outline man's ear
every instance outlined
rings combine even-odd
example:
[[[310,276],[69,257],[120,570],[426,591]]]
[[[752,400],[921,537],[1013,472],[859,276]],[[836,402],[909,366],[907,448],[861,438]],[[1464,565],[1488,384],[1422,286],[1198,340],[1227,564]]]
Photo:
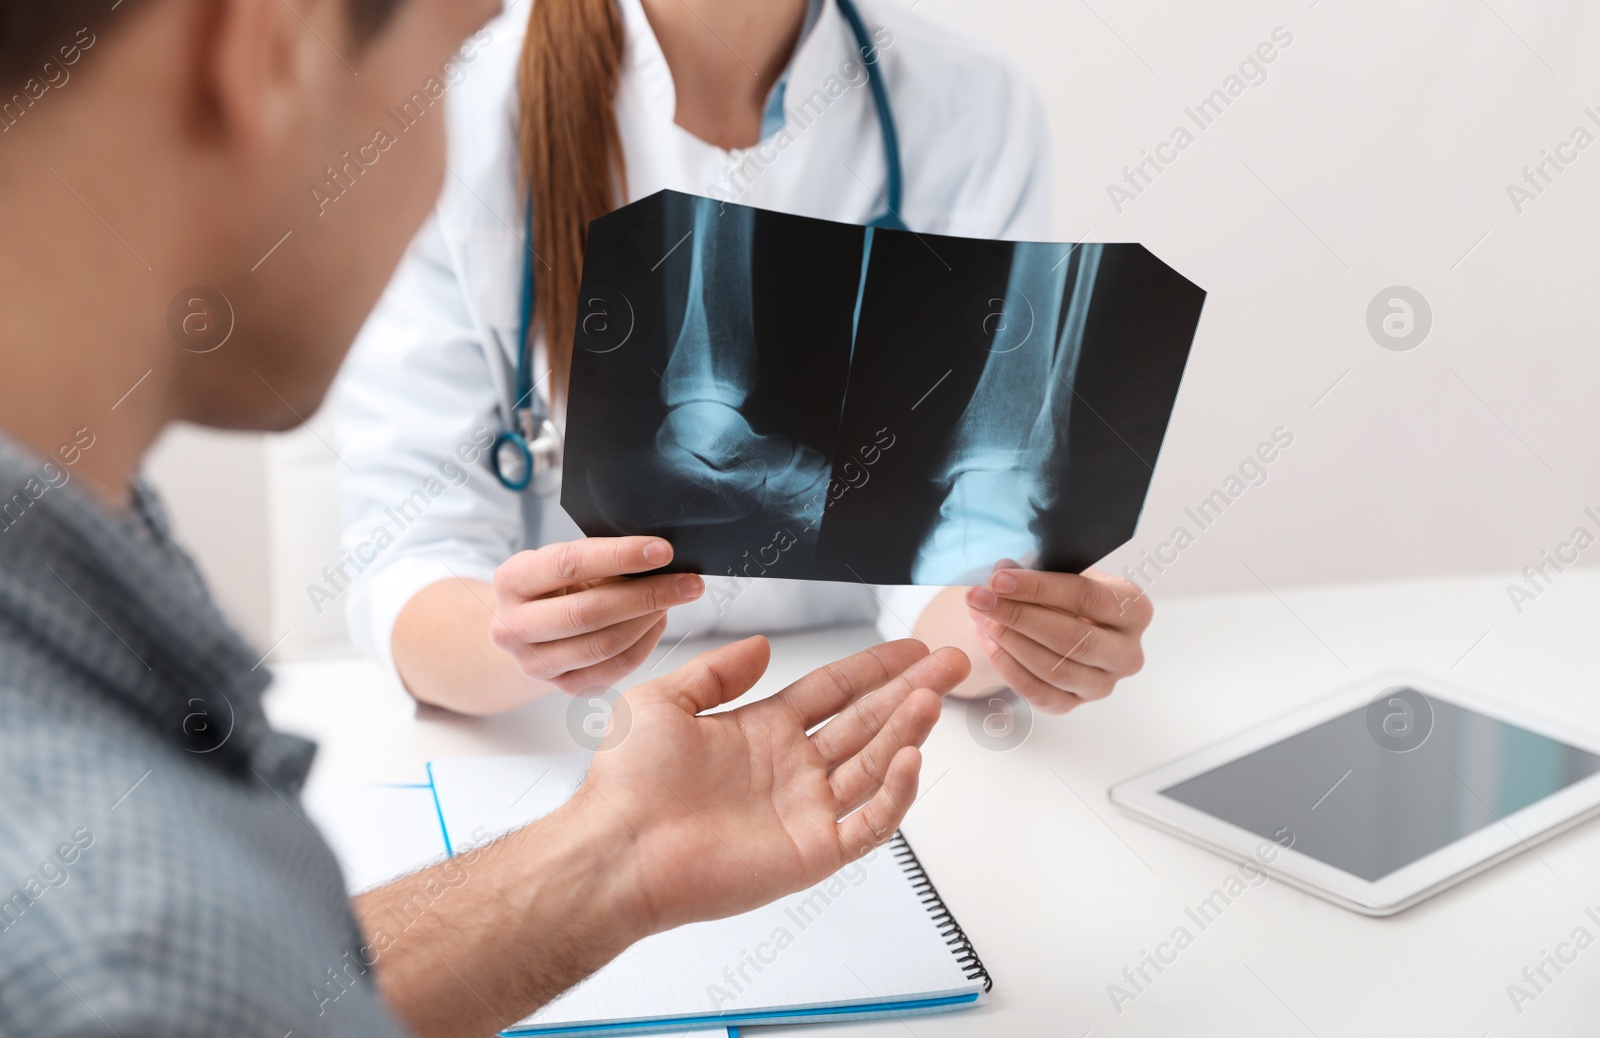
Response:
[[[201,0],[204,10],[197,33],[200,108],[213,130],[253,153],[260,153],[296,130],[309,109],[319,107],[330,95],[332,76],[357,74],[342,54],[350,45],[345,0]]]

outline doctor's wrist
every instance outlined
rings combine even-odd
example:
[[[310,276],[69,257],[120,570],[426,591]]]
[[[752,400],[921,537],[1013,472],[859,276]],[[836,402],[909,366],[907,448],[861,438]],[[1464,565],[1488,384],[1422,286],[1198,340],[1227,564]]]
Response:
[[[523,674],[512,657],[493,644],[487,633],[494,614],[494,589],[486,582],[452,578],[424,587],[407,602],[398,615],[391,634],[391,648],[396,673],[408,693],[418,702],[469,715],[490,715],[510,710],[556,691],[549,683],[536,681]]]

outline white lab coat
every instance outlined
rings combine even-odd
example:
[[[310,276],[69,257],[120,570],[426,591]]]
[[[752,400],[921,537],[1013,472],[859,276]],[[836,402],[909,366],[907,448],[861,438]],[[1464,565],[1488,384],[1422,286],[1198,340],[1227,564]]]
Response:
[[[431,583],[456,578],[490,580],[497,566],[517,551],[583,536],[555,499],[507,491],[487,468],[487,442],[506,427],[515,379],[525,204],[518,162],[516,76],[528,9],[519,2],[490,25],[445,79],[442,101],[419,117],[448,119],[449,167],[437,209],[421,230],[352,351],[334,393],[345,558],[354,581],[345,598],[352,640],[393,673],[391,630],[405,601]],[[785,126],[753,148],[729,152],[702,142],[674,123],[674,82],[639,0],[620,0],[627,42],[616,105],[631,200],[669,188],[812,217],[864,224],[882,213],[886,169],[880,129],[853,35],[833,0],[813,5],[809,27],[775,95]],[[1048,129],[1037,93],[1007,60],[888,0],[858,0],[863,17],[879,42],[878,62],[899,132],[905,183],[901,217],[918,232],[1041,241],[1050,238]],[[772,580],[727,588],[671,613],[666,644],[694,635],[743,633],[877,619],[886,638],[906,635],[936,590]],[[544,346],[536,342],[534,369],[545,408],[550,406]]]

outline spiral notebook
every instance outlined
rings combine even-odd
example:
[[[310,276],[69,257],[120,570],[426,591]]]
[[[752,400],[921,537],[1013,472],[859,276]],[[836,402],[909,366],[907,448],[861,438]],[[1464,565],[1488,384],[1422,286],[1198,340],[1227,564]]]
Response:
[[[684,926],[639,942],[601,970],[504,1033],[508,1035],[619,1035],[755,1024],[835,1021],[951,1010],[980,1004],[992,984],[986,969],[901,833],[888,844],[822,883],[763,908],[728,919]],[[443,759],[429,764],[433,796],[446,847],[453,854],[538,819],[567,800],[588,766],[586,754]]]

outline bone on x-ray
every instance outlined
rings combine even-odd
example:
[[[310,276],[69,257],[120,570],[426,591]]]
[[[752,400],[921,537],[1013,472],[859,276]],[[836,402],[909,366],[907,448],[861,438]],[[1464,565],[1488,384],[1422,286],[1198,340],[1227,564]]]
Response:
[[[662,192],[599,219],[590,227],[571,381],[562,503],[588,535],[657,534],[675,543],[674,569],[724,575],[943,585],[977,582],[1003,557],[1048,570],[1080,571],[1132,536],[1167,427],[1206,293],[1137,244],[1003,242],[857,227]]]

